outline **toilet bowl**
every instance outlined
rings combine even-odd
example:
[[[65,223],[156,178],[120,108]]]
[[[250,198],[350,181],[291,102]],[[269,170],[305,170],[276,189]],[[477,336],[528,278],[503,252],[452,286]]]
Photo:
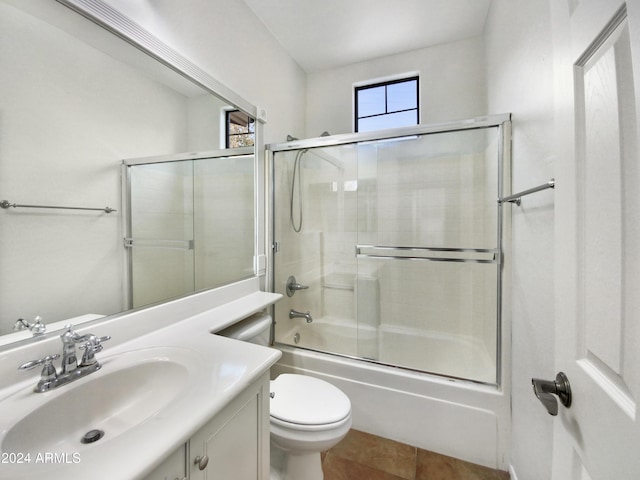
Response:
[[[272,478],[286,480],[323,480],[320,453],[332,447],[345,437],[351,426],[351,406],[349,398],[339,389],[325,381],[309,376],[294,374],[282,374],[271,382],[270,424],[272,455]]]
[[[334,446],[345,437],[351,426],[351,404],[349,398],[339,389],[326,381],[305,375],[284,373],[270,382],[270,412],[271,480],[323,480],[320,454]],[[267,315],[255,315],[218,334],[259,344],[266,345],[264,341],[271,323],[271,317]]]

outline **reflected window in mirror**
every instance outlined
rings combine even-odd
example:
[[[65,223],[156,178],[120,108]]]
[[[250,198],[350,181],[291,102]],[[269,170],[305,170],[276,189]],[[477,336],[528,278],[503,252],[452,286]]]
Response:
[[[225,112],[226,135],[226,148],[235,148],[253,146],[255,145],[255,120],[245,113],[238,110],[230,110]]]

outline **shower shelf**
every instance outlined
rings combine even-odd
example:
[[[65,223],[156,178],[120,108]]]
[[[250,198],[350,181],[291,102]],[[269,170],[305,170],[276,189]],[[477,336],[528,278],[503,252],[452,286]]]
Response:
[[[355,274],[351,273],[331,273],[324,276],[321,284],[322,288],[338,290],[354,291]]]
[[[354,287],[352,284],[351,286],[334,283],[323,282],[321,286],[326,289],[341,290],[350,291],[354,291]]]

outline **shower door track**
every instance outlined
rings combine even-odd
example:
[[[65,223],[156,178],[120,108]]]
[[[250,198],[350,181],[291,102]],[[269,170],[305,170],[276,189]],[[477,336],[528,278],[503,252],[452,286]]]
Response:
[[[448,122],[430,125],[420,125],[387,129],[369,132],[361,132],[346,134],[340,134],[265,145],[266,151],[274,153],[280,151],[298,150],[307,148],[335,146],[353,143],[362,143],[390,139],[396,139],[420,135],[461,131],[494,127],[500,127],[511,120],[511,114],[497,114],[459,121]]]

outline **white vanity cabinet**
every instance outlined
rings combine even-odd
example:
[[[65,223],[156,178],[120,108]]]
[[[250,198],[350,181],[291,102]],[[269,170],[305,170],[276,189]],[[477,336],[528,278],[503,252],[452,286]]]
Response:
[[[269,480],[269,377],[267,372],[233,399],[215,416],[190,438],[188,442],[163,461],[145,480]]]
[[[188,478],[187,473],[187,463],[188,443],[179,448],[170,455],[159,465],[155,468],[153,472],[145,477],[145,480],[183,480]]]

